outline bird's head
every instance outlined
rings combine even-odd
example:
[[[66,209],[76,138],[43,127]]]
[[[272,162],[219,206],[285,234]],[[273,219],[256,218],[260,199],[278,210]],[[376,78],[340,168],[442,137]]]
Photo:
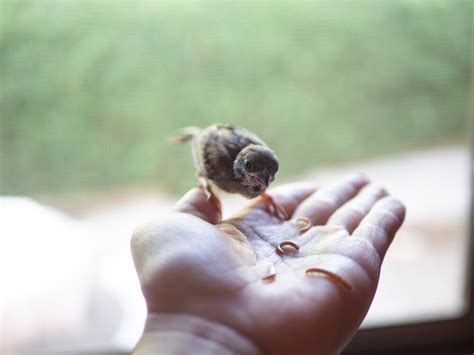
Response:
[[[275,175],[278,170],[279,166],[278,160],[274,152],[266,146],[258,145],[249,145],[240,151],[235,160],[233,165],[234,175],[235,178],[240,181],[245,190],[244,195],[249,198],[253,198],[263,193],[274,179]]]

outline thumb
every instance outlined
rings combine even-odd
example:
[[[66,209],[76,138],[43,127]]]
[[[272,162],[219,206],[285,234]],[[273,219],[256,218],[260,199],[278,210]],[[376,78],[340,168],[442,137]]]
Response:
[[[212,224],[216,224],[220,223],[222,216],[220,199],[212,192],[209,198],[204,188],[200,186],[198,186],[187,192],[178,202],[173,209],[174,212],[188,213],[202,219],[207,222]]]

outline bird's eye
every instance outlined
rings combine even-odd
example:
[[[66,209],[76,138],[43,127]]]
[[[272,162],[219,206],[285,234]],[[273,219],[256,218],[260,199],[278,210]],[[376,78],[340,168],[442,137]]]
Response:
[[[251,162],[247,160],[244,162],[245,169],[246,168],[248,170],[252,169],[252,165],[253,166]]]

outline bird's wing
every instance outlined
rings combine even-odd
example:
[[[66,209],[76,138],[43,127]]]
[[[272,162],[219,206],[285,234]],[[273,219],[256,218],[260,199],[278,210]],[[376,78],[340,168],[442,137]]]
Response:
[[[193,149],[193,156],[195,156],[195,162],[200,174],[212,180],[222,180],[231,179],[233,176],[233,159],[225,143],[227,137],[219,130],[212,126],[204,130],[203,130],[196,143],[197,145],[195,149]]]
[[[193,151],[196,156],[195,159],[196,164],[201,174],[213,180],[234,180],[233,165],[234,161],[239,152],[250,144],[265,145],[265,143],[255,134],[247,129],[241,128],[228,124],[215,124],[203,130],[197,138],[198,146]]]
[[[231,130],[233,134],[234,138],[237,142],[237,144],[240,148],[240,150],[251,144],[259,145],[263,145],[266,146],[266,143],[262,140],[254,133],[244,128],[237,127],[233,127]]]
[[[199,175],[205,177],[207,176],[206,172],[205,165],[203,150],[203,136],[205,132],[204,130],[197,135],[193,138],[192,145],[192,153],[193,161],[195,168],[196,168]]]

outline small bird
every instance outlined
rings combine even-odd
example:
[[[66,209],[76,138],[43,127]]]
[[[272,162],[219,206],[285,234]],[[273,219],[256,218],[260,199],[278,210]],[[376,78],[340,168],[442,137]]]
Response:
[[[254,198],[260,195],[264,202],[268,203],[270,213],[282,219],[287,219],[285,210],[272,199],[265,191],[274,179],[279,167],[278,159],[274,152],[255,134],[247,129],[228,124],[217,123],[203,129],[195,127],[183,128],[181,135],[172,139],[172,143],[181,143],[190,142],[192,146],[192,153],[194,164],[198,172],[198,177],[209,198],[213,195],[210,182],[226,192],[240,194],[248,198]]]

